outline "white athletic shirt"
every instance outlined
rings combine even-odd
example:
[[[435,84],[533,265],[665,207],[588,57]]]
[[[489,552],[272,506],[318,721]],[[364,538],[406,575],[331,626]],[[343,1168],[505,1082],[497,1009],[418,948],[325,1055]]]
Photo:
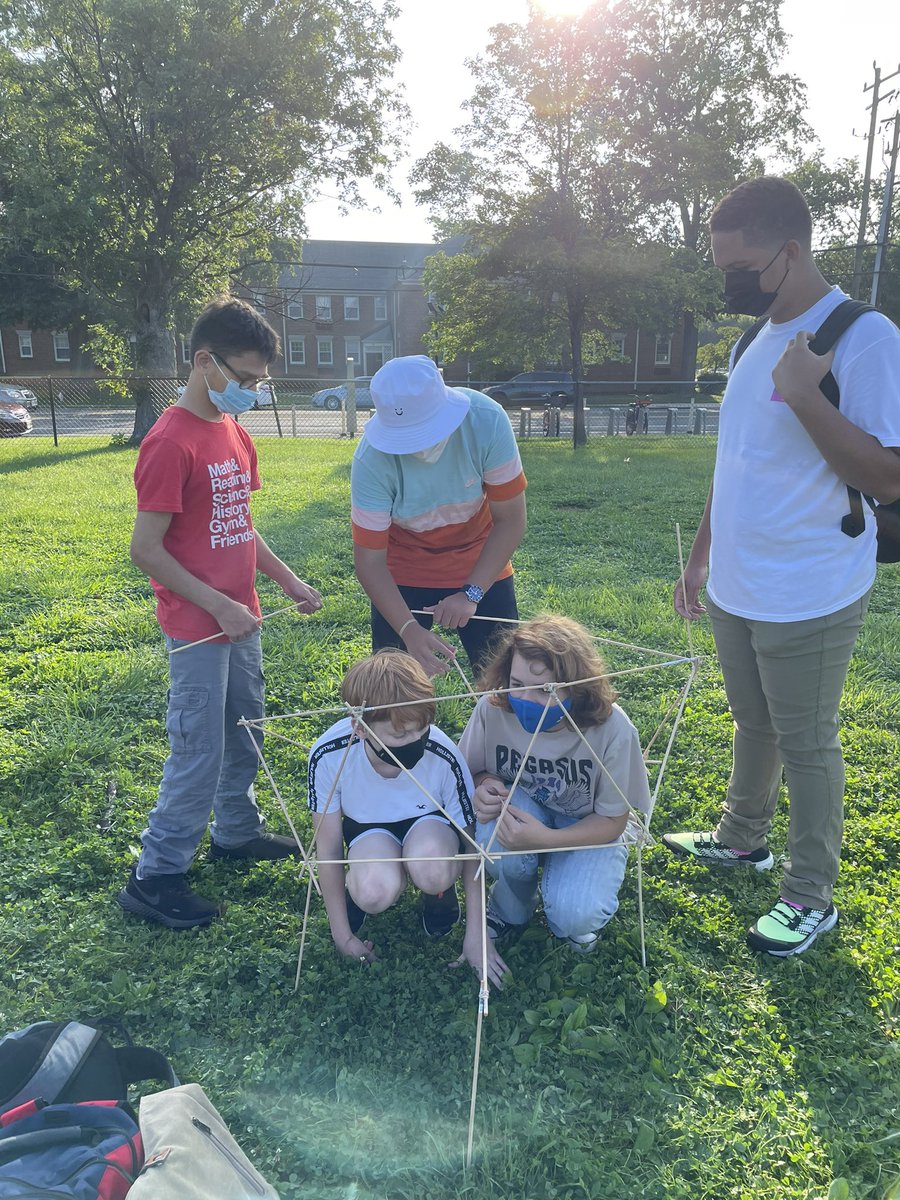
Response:
[[[810,619],[839,611],[866,593],[875,578],[875,522],[865,500],[866,531],[854,539],[843,534],[839,524],[849,509],[847,488],[826,462],[795,414],[776,392],[771,373],[790,339],[803,330],[816,332],[830,312],[848,296],[836,287],[811,308],[790,322],[766,324],[731,371],[722,404],[713,488],[710,565],[707,591],[714,603],[734,616],[776,622]],[[838,340],[832,370],[840,390],[840,412],[887,447],[900,447],[900,332],[885,316],[874,312],[860,317]]]
[[[368,758],[363,743],[357,740],[351,746],[327,811],[342,814],[361,824],[402,821],[439,810],[404,772],[391,780],[378,774]],[[471,799],[474,787],[470,771],[454,743],[440,730],[432,724],[423,757],[411,771],[412,775],[443,808],[456,824],[463,828],[475,821]],[[312,812],[323,812],[351,734],[350,717],[337,721],[314,744],[310,751],[308,767],[308,804]]]

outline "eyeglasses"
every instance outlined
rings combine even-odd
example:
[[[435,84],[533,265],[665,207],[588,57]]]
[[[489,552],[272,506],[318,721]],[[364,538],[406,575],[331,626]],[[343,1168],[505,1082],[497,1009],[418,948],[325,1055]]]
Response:
[[[261,377],[250,375],[251,376],[242,375],[220,355],[217,356],[210,352],[210,356],[218,366],[220,362],[231,372],[239,386],[251,389],[258,390],[262,385],[270,383],[273,378],[267,374]]]

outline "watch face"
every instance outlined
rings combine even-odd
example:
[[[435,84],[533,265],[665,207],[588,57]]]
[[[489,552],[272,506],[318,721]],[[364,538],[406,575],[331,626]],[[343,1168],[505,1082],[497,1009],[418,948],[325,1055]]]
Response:
[[[464,588],[464,593],[471,602],[478,603],[484,596],[484,592],[479,586],[472,584]]]

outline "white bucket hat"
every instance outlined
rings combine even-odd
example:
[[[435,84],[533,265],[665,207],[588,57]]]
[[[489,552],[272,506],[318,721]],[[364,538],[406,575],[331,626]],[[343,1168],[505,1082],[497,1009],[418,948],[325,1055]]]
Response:
[[[371,379],[370,392],[374,405],[374,414],[366,423],[364,435],[377,450],[392,454],[415,453],[435,445],[445,439],[461,425],[470,408],[470,397],[461,390],[446,387],[434,361],[423,355],[392,358],[380,368]]]

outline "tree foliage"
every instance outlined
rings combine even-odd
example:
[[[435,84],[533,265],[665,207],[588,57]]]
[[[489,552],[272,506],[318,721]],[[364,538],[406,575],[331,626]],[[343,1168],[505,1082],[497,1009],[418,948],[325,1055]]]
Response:
[[[801,117],[803,93],[798,79],[777,69],[785,44],[777,0],[597,0],[577,19],[552,18],[533,5],[526,23],[495,26],[485,53],[470,63],[475,84],[458,147],[439,143],[416,167],[412,177],[420,199],[430,205],[441,231],[467,233],[472,259],[465,267],[466,290],[454,295],[452,274],[445,270],[434,286],[446,303],[432,333],[434,346],[476,347],[492,337],[510,351],[513,319],[523,320],[520,341],[542,348],[558,344],[564,327],[573,372],[581,376],[585,335],[634,323],[668,329],[683,312],[689,370],[696,343],[694,318],[714,315],[720,284],[709,263],[705,231],[712,204],[741,178],[760,170],[762,154],[787,154],[808,131]],[[464,300],[485,322],[457,313]],[[542,314],[544,337],[535,337],[533,316]]]
[[[382,174],[391,137],[387,128],[400,107],[387,80],[397,57],[387,26],[394,8],[365,0],[11,0],[0,7],[3,79],[0,112],[9,134],[2,139],[0,230],[7,255],[26,254],[52,267],[53,278],[90,318],[116,332],[133,332],[138,370],[151,375],[174,374],[173,324],[253,262],[256,273],[270,259],[273,239],[298,249],[303,203],[327,177],[352,199],[357,177]],[[20,286],[6,296],[4,312],[31,310],[43,325],[51,289]]]
[[[434,269],[433,287],[446,303],[431,335],[435,346],[475,349],[491,339],[525,363],[544,358],[569,363],[578,382],[583,376],[584,335],[623,324],[635,299],[638,282],[658,248],[637,255],[630,232],[638,198],[630,193],[607,148],[606,110],[595,86],[606,50],[602,30],[606,4],[595,4],[574,22],[553,19],[534,7],[526,23],[495,26],[485,54],[468,63],[475,81],[460,149],[438,144],[416,167],[412,177],[419,199],[429,204],[441,230],[467,234],[470,256],[457,272],[449,266]],[[584,438],[581,395],[576,398],[576,442]],[[459,314],[466,303],[472,306],[471,314]]]

